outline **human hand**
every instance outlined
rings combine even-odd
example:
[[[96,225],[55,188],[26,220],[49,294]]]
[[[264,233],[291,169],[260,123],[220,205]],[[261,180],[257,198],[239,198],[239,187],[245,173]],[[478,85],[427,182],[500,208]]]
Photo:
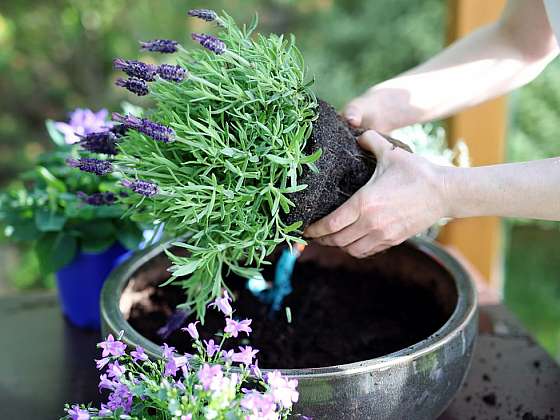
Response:
[[[361,147],[365,150],[373,153],[377,159],[377,167],[370,181],[354,194],[347,202],[330,214],[307,228],[304,232],[304,236],[314,239],[323,245],[340,247],[354,257],[361,258],[371,255],[398,244],[412,236],[425,230],[447,214],[447,206],[445,198],[445,176],[447,168],[435,165],[421,157],[392,146],[388,141],[374,131],[367,131],[358,140]]]

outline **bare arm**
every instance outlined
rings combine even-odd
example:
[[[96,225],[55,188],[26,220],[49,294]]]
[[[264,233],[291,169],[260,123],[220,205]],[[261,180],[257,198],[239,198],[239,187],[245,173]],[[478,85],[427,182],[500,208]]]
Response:
[[[403,74],[372,87],[363,95],[349,103],[344,114],[353,125],[385,132],[411,124],[441,118],[508,92],[533,80],[558,53],[558,46],[548,21],[542,0],[510,0],[500,20],[476,31],[455,43],[425,63]]]

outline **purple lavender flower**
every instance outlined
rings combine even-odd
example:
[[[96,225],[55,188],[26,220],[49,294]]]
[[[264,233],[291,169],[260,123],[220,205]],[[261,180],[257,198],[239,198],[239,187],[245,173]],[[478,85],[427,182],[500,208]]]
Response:
[[[149,181],[141,180],[137,180],[131,181],[126,179],[122,179],[121,183],[124,187],[130,189],[136,193],[142,195],[146,197],[151,197],[155,195],[160,191],[157,185]]]
[[[174,351],[175,351],[175,348],[171,346],[168,346],[165,342],[162,347],[161,345],[162,352],[162,356],[164,359],[168,359],[172,356]]]
[[[178,65],[163,64],[157,67],[157,71],[158,75],[162,78],[169,81],[175,82],[179,82],[183,81],[186,77],[187,73],[186,69]]]
[[[98,344],[98,347],[103,349],[102,357],[106,357],[110,355],[114,356],[119,357],[123,355],[127,346],[119,340],[115,340],[111,333],[109,334],[106,340]]]
[[[126,79],[118,78],[115,83],[117,86],[126,88],[129,91],[139,96],[146,96],[149,92],[148,84],[145,80],[133,77]]]
[[[82,171],[92,173],[101,176],[109,174],[113,169],[112,163],[106,160],[102,160],[91,158],[82,158],[78,159],[67,159],[67,164],[72,167],[78,168]]]
[[[141,42],[141,49],[154,52],[167,53],[174,53],[177,51],[178,43],[177,41],[165,39],[157,39],[148,41],[144,42]]]
[[[84,149],[94,153],[98,153],[110,155],[117,155],[116,143],[117,145],[117,135],[110,130],[105,131],[89,133],[84,136],[80,136],[79,145]]]
[[[128,130],[128,127],[124,124],[115,124],[110,130],[116,137],[117,139],[125,135]]]
[[[113,65],[115,69],[123,71],[126,74],[131,77],[142,79],[148,82],[155,80],[157,70],[157,66],[138,61],[132,60],[126,60],[118,58],[113,61]]]
[[[247,366],[251,365],[255,356],[259,351],[260,350],[254,350],[251,346],[247,346],[243,347],[239,347],[240,352],[238,353],[234,353],[232,359],[233,362],[241,363],[246,365]]]
[[[216,380],[220,380],[223,376],[222,369],[220,365],[216,365],[212,366],[206,363],[205,363],[198,373],[198,378],[204,389],[206,390],[210,389],[212,382]]]
[[[110,394],[108,399],[107,408],[113,411],[122,408],[125,413],[129,413],[131,409],[133,397],[132,394],[126,385],[119,383],[114,391]]]
[[[227,291],[228,290],[224,290],[223,295],[223,297],[219,297],[214,300],[215,301],[208,306],[212,307],[216,307],[217,308],[223,313],[227,316],[232,316],[230,315],[234,312],[230,303],[231,299]]]
[[[72,144],[77,142],[80,140],[80,136],[84,136],[91,133],[101,131],[111,126],[111,123],[107,121],[108,113],[107,109],[102,109],[98,112],[94,112],[89,109],[84,109],[76,108],[70,115],[70,119],[68,123],[62,122],[56,122],[55,125],[56,129],[64,135],[66,144]]]
[[[192,9],[188,11],[188,16],[195,17],[203,20],[209,22],[211,22],[217,19],[217,14],[215,11],[208,9]]]
[[[130,115],[124,116],[117,113],[113,113],[113,119],[124,124],[129,128],[133,129],[150,137],[157,141],[168,143],[174,141],[175,133],[173,129],[164,125],[154,122],[144,118],[140,118]]]
[[[72,420],[89,420],[90,418],[90,413],[85,409],[81,409],[78,405],[74,405],[69,409],[67,411],[68,414]]]
[[[239,332],[245,332],[248,336],[252,330],[250,326],[251,320],[247,319],[240,321],[235,320],[231,318],[226,318],[226,326],[223,331],[234,337],[238,337]]]
[[[110,192],[99,192],[89,195],[82,192],[78,192],[77,195],[83,202],[89,205],[96,206],[113,205],[116,201],[116,197],[114,193]]]
[[[125,367],[120,365],[118,361],[117,360],[109,364],[107,368],[107,376],[117,378],[121,376],[125,373],[126,369]]]
[[[213,339],[211,339],[208,341],[204,340],[204,341],[206,348],[206,352],[209,357],[211,357],[219,350],[220,346],[216,344],[215,343]]]
[[[144,361],[148,360],[148,356],[146,354],[144,350],[141,346],[136,346],[136,350],[132,351],[130,354],[132,357],[134,362],[143,361]]]
[[[202,46],[207,49],[219,55],[223,54],[226,50],[226,46],[224,42],[218,38],[212,35],[206,34],[192,33],[191,36],[193,40],[197,42]]]
[[[187,331],[192,338],[196,340],[200,339],[199,338],[199,335],[197,329],[196,330],[196,325],[199,321],[194,322],[196,323],[189,323],[187,327],[180,330],[185,331]]]

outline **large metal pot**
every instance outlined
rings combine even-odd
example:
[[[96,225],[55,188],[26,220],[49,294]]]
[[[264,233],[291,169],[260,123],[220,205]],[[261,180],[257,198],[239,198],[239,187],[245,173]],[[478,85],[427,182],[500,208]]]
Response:
[[[306,369],[286,369],[281,372],[299,380],[300,400],[293,411],[318,419],[369,419],[422,420],[435,419],[444,411],[460,387],[469,367],[477,332],[477,306],[475,289],[466,271],[454,258],[438,245],[421,239],[414,239],[377,256],[362,260],[356,260],[334,249],[311,248],[303,258],[314,258],[320,263],[335,266],[342,264],[359,264],[376,272],[382,271],[387,275],[394,275],[432,290],[438,301],[449,312],[449,319],[438,331],[417,344],[385,356],[350,364]],[[113,333],[124,330],[124,341],[131,345],[142,345],[151,356],[156,357],[161,353],[159,347],[136,332],[125,319],[119,307],[123,290],[139,270],[150,270],[150,262],[162,252],[164,246],[158,246],[146,250],[116,269],[105,284],[101,298],[102,325],[104,334]]]

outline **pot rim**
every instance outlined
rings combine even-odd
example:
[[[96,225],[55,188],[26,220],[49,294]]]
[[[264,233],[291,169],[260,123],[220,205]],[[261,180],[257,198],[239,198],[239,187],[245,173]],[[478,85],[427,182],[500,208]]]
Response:
[[[350,375],[374,371],[384,371],[396,365],[407,364],[441,348],[461,334],[477,315],[477,293],[469,274],[458,261],[440,246],[420,237],[416,237],[405,241],[409,246],[422,252],[433,260],[448,272],[454,280],[457,292],[457,302],[453,312],[445,324],[425,339],[411,346],[386,355],[362,361],[345,364],[313,368],[281,369],[261,369],[265,371],[277,370],[293,378],[320,379],[333,376]],[[125,320],[120,308],[120,297],[130,278],[139,268],[171,246],[178,239],[173,239],[162,243],[153,245],[137,253],[113,270],[104,285],[101,294],[100,305],[102,322],[109,331],[125,331],[122,341],[131,346],[140,345],[151,357],[159,357],[162,353],[160,347],[140,334]]]

